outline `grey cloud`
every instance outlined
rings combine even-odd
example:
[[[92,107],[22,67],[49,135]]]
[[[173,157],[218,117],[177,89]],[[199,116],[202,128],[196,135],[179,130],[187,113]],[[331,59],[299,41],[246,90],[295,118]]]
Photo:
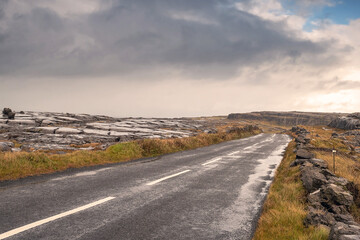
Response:
[[[329,58],[327,50],[332,46],[330,42],[316,43],[289,36],[285,24],[266,21],[256,16],[234,8],[234,1],[226,0],[115,0],[105,2],[106,7],[87,15],[83,15],[72,18],[61,16],[52,10],[32,5],[28,12],[14,15],[1,20],[8,27],[0,31],[0,75],[51,76],[60,76],[69,75],[73,76],[116,75],[121,76],[129,73],[150,71],[155,68],[176,69],[186,75],[197,78],[203,77],[222,78],[230,77],[243,67],[252,66],[285,58],[291,59],[294,64],[323,64],[328,59],[337,60],[333,55]],[[0,8],[6,11],[6,5]]]
[[[315,85],[314,83],[313,91],[317,91],[332,92],[341,90],[345,90],[360,89],[360,79],[348,80],[341,80],[337,77],[334,78],[329,80],[319,80]]]

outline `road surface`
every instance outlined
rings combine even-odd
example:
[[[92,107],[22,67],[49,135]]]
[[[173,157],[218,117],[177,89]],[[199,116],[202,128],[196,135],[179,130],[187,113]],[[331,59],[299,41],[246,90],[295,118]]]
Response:
[[[289,136],[277,134],[262,134],[248,138],[226,142],[206,147],[128,163],[94,167],[0,183],[0,239],[149,239],[251,239],[263,202],[277,166],[282,158],[282,154],[290,140]]]

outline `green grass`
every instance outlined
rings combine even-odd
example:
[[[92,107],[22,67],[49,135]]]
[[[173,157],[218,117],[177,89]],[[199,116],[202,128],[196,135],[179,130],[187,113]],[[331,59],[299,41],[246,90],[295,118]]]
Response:
[[[304,227],[303,222],[306,215],[306,194],[301,181],[299,167],[290,168],[289,165],[295,158],[293,151],[296,142],[292,141],[287,148],[284,158],[278,168],[275,177],[264,205],[262,214],[259,220],[257,229],[253,240],[324,240],[328,239],[329,229],[312,227],[306,228]]]
[[[50,154],[42,152],[36,152],[0,153],[0,181],[22,178],[28,176],[50,173],[58,171],[62,171],[69,168],[78,168],[88,166],[111,163],[128,161],[140,158],[151,157],[174,152],[193,149],[230,140],[242,138],[254,135],[260,133],[260,130],[254,129],[250,131],[240,131],[230,134],[226,134],[224,130],[216,134],[200,134],[193,137],[169,139],[147,139],[121,143],[111,146],[104,151],[77,151],[61,155],[57,154]]]

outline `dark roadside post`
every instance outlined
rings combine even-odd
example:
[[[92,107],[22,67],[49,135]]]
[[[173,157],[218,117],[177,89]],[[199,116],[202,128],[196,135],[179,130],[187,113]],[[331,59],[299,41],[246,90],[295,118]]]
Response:
[[[332,151],[333,161],[333,169],[335,175],[335,161],[336,149],[335,151],[334,146]]]
[[[333,163],[333,171],[335,175],[336,166],[335,165],[335,157],[336,151],[334,145],[335,144],[331,142],[332,147],[332,151]],[[330,141],[331,139],[333,137],[330,137]]]

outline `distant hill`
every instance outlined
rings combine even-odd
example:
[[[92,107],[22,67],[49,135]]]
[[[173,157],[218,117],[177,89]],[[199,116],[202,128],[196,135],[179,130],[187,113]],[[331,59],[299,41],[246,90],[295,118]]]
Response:
[[[301,112],[293,111],[287,112],[265,111],[260,112],[242,113],[232,113],[228,115],[228,119],[234,119],[253,120],[266,121],[278,124],[279,125],[289,126],[298,125],[308,125],[312,126],[317,125],[327,125],[335,119],[340,117],[348,115],[344,113],[333,113],[311,112]]]

